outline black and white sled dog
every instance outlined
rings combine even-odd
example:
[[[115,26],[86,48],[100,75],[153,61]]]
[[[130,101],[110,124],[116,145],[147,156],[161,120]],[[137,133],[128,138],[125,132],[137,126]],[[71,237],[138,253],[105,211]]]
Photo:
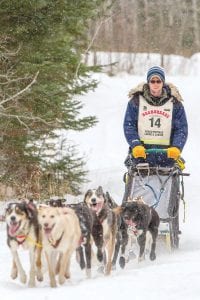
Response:
[[[97,258],[98,256],[99,261],[104,261],[105,274],[108,275],[111,273],[112,265],[112,258],[114,253],[116,237],[117,233],[117,216],[109,206],[101,185],[96,189],[89,189],[86,193],[83,201],[87,204],[90,209],[95,212],[97,218],[93,224],[93,238],[95,243],[98,247]],[[103,253],[105,258],[103,260]]]
[[[145,246],[149,243],[151,244],[150,249],[150,260],[156,260],[156,243],[158,234],[158,230],[160,219],[158,214],[155,209],[150,207],[139,197],[135,199],[128,201],[122,204],[122,205],[118,210],[128,227],[129,236],[135,236],[139,245],[139,255],[138,260],[141,261],[145,259]]]
[[[79,202],[81,203],[71,204],[69,205],[75,212],[79,220],[81,231],[81,237],[80,246],[78,247],[76,252],[78,261],[81,269],[86,269],[86,273],[87,277],[91,277],[91,271],[92,251],[93,236],[94,234],[94,241],[98,248],[99,246],[100,256],[100,260],[101,260],[103,256],[102,251],[102,247],[103,241],[102,236],[102,232],[100,229],[99,234],[99,240],[95,239],[96,236],[93,231],[94,225],[97,221],[97,218],[95,214],[84,202]]]
[[[10,203],[6,210],[5,218],[7,226],[7,243],[11,251],[13,259],[11,274],[12,279],[16,279],[18,275],[22,283],[26,283],[27,276],[22,266],[18,253],[18,248],[21,246],[29,251],[30,261],[30,274],[28,283],[29,287],[35,287],[35,275],[40,282],[43,279],[41,269],[41,244],[37,212],[36,206],[31,202],[22,201],[22,202]]]

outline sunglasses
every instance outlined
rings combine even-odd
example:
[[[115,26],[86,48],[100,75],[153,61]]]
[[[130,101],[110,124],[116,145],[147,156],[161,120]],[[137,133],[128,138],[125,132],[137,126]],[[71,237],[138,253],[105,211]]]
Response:
[[[159,84],[163,81],[159,80],[151,80],[150,83],[155,84],[155,83]]]

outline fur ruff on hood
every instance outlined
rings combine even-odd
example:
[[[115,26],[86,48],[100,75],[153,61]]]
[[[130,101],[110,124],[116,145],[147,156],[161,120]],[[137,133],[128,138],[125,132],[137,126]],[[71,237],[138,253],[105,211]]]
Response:
[[[183,101],[183,99],[179,92],[178,88],[173,84],[171,83],[165,83],[165,87],[166,85],[170,90],[171,96],[172,96],[178,100],[179,101]],[[142,94],[144,89],[144,85],[146,85],[148,84],[143,82],[141,83],[134,88],[129,91],[128,96],[130,98],[131,98],[136,94]]]

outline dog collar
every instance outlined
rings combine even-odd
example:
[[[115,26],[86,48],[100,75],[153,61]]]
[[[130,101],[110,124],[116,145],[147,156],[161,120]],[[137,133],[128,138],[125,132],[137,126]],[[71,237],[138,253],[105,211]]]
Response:
[[[23,244],[27,237],[26,235],[17,235],[16,237],[16,241],[17,241],[19,245]]]
[[[60,238],[56,241],[55,242],[54,244],[49,238],[48,240],[52,247],[57,248],[61,241],[64,233],[64,231],[63,231]]]

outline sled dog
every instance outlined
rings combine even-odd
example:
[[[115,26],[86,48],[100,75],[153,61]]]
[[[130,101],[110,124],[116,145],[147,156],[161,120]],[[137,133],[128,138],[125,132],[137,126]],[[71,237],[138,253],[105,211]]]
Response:
[[[7,244],[11,251],[13,259],[13,263],[12,267],[11,274],[12,279],[16,279],[18,275],[22,283],[26,283],[27,279],[27,276],[24,270],[18,254],[18,249],[20,246],[29,251],[30,255],[30,275],[28,284],[30,288],[35,286],[35,275],[40,282],[42,280],[41,263],[40,257],[42,244],[41,246],[39,231],[39,227],[37,215],[37,210],[33,202],[17,202],[9,204],[6,210],[5,219],[7,226]],[[34,264],[36,260],[36,265]]]
[[[115,214],[108,204],[105,195],[101,186],[96,189],[89,189],[86,193],[84,198],[84,202],[94,211],[97,217],[96,221],[93,225],[93,238],[98,242],[99,237],[102,235],[103,239],[100,242],[97,254],[98,260],[102,262],[105,260],[105,274],[108,275],[111,273],[112,263],[112,258],[114,253],[115,245],[117,230],[117,218]],[[107,256],[103,260],[103,255]],[[102,230],[102,234],[101,233]]]
[[[58,272],[58,280],[59,284],[63,284],[66,278],[70,278],[70,263],[71,257],[73,253],[79,245],[81,237],[81,232],[80,228],[79,221],[74,211],[71,208],[43,207],[39,209],[39,223],[41,226],[43,249],[47,262],[51,287],[56,287],[55,273]]]
[[[125,202],[118,210],[128,227],[129,236],[135,236],[139,245],[139,255],[138,260],[140,261],[145,258],[145,248],[147,240],[150,236],[151,241],[150,256],[149,254],[150,260],[156,260],[156,255],[155,251],[156,247],[156,242],[158,234],[158,229],[160,221],[158,214],[155,209],[150,207],[146,204],[140,199],[131,200]]]
[[[81,241],[80,245],[77,249],[76,251],[77,256],[77,260],[79,264],[81,269],[86,269],[86,275],[87,277],[91,277],[91,271],[92,249],[93,238],[92,237],[94,233],[93,232],[93,227],[96,221],[96,215],[84,202],[80,202],[80,203],[73,204],[69,204],[69,207],[73,209],[75,212],[79,220],[81,231]],[[101,245],[100,250],[101,252],[102,250],[102,245],[101,241],[102,239],[102,235],[99,235],[99,239],[98,242],[94,240],[97,247],[98,247],[99,243]],[[94,238],[95,240],[95,235]]]
[[[125,258],[124,260],[126,248],[129,240],[129,238],[127,230],[128,227],[121,215],[116,214],[117,218],[117,231],[116,238],[115,249],[112,261],[112,268],[115,269],[116,267],[116,263],[120,252],[119,263],[120,267],[123,268],[125,267]],[[108,202],[109,207],[115,212],[116,208],[117,210],[119,206],[110,195],[107,191],[105,195],[106,197],[106,199]]]
[[[96,228],[93,224],[97,222],[97,218],[95,213],[89,208],[85,202],[67,204],[63,203],[66,202],[61,199],[57,199],[55,200],[51,200],[47,202],[50,206],[57,207],[69,207],[73,209],[78,217],[81,231],[81,239],[80,246],[76,250],[76,257],[81,269],[86,269],[86,277],[91,277],[91,264],[93,253],[92,248],[93,239],[98,249],[98,257],[103,258],[102,250],[103,240],[102,235],[102,231],[100,228],[97,235],[93,230],[94,226]],[[98,238],[95,238],[98,235]],[[92,238],[93,234],[94,238]]]

